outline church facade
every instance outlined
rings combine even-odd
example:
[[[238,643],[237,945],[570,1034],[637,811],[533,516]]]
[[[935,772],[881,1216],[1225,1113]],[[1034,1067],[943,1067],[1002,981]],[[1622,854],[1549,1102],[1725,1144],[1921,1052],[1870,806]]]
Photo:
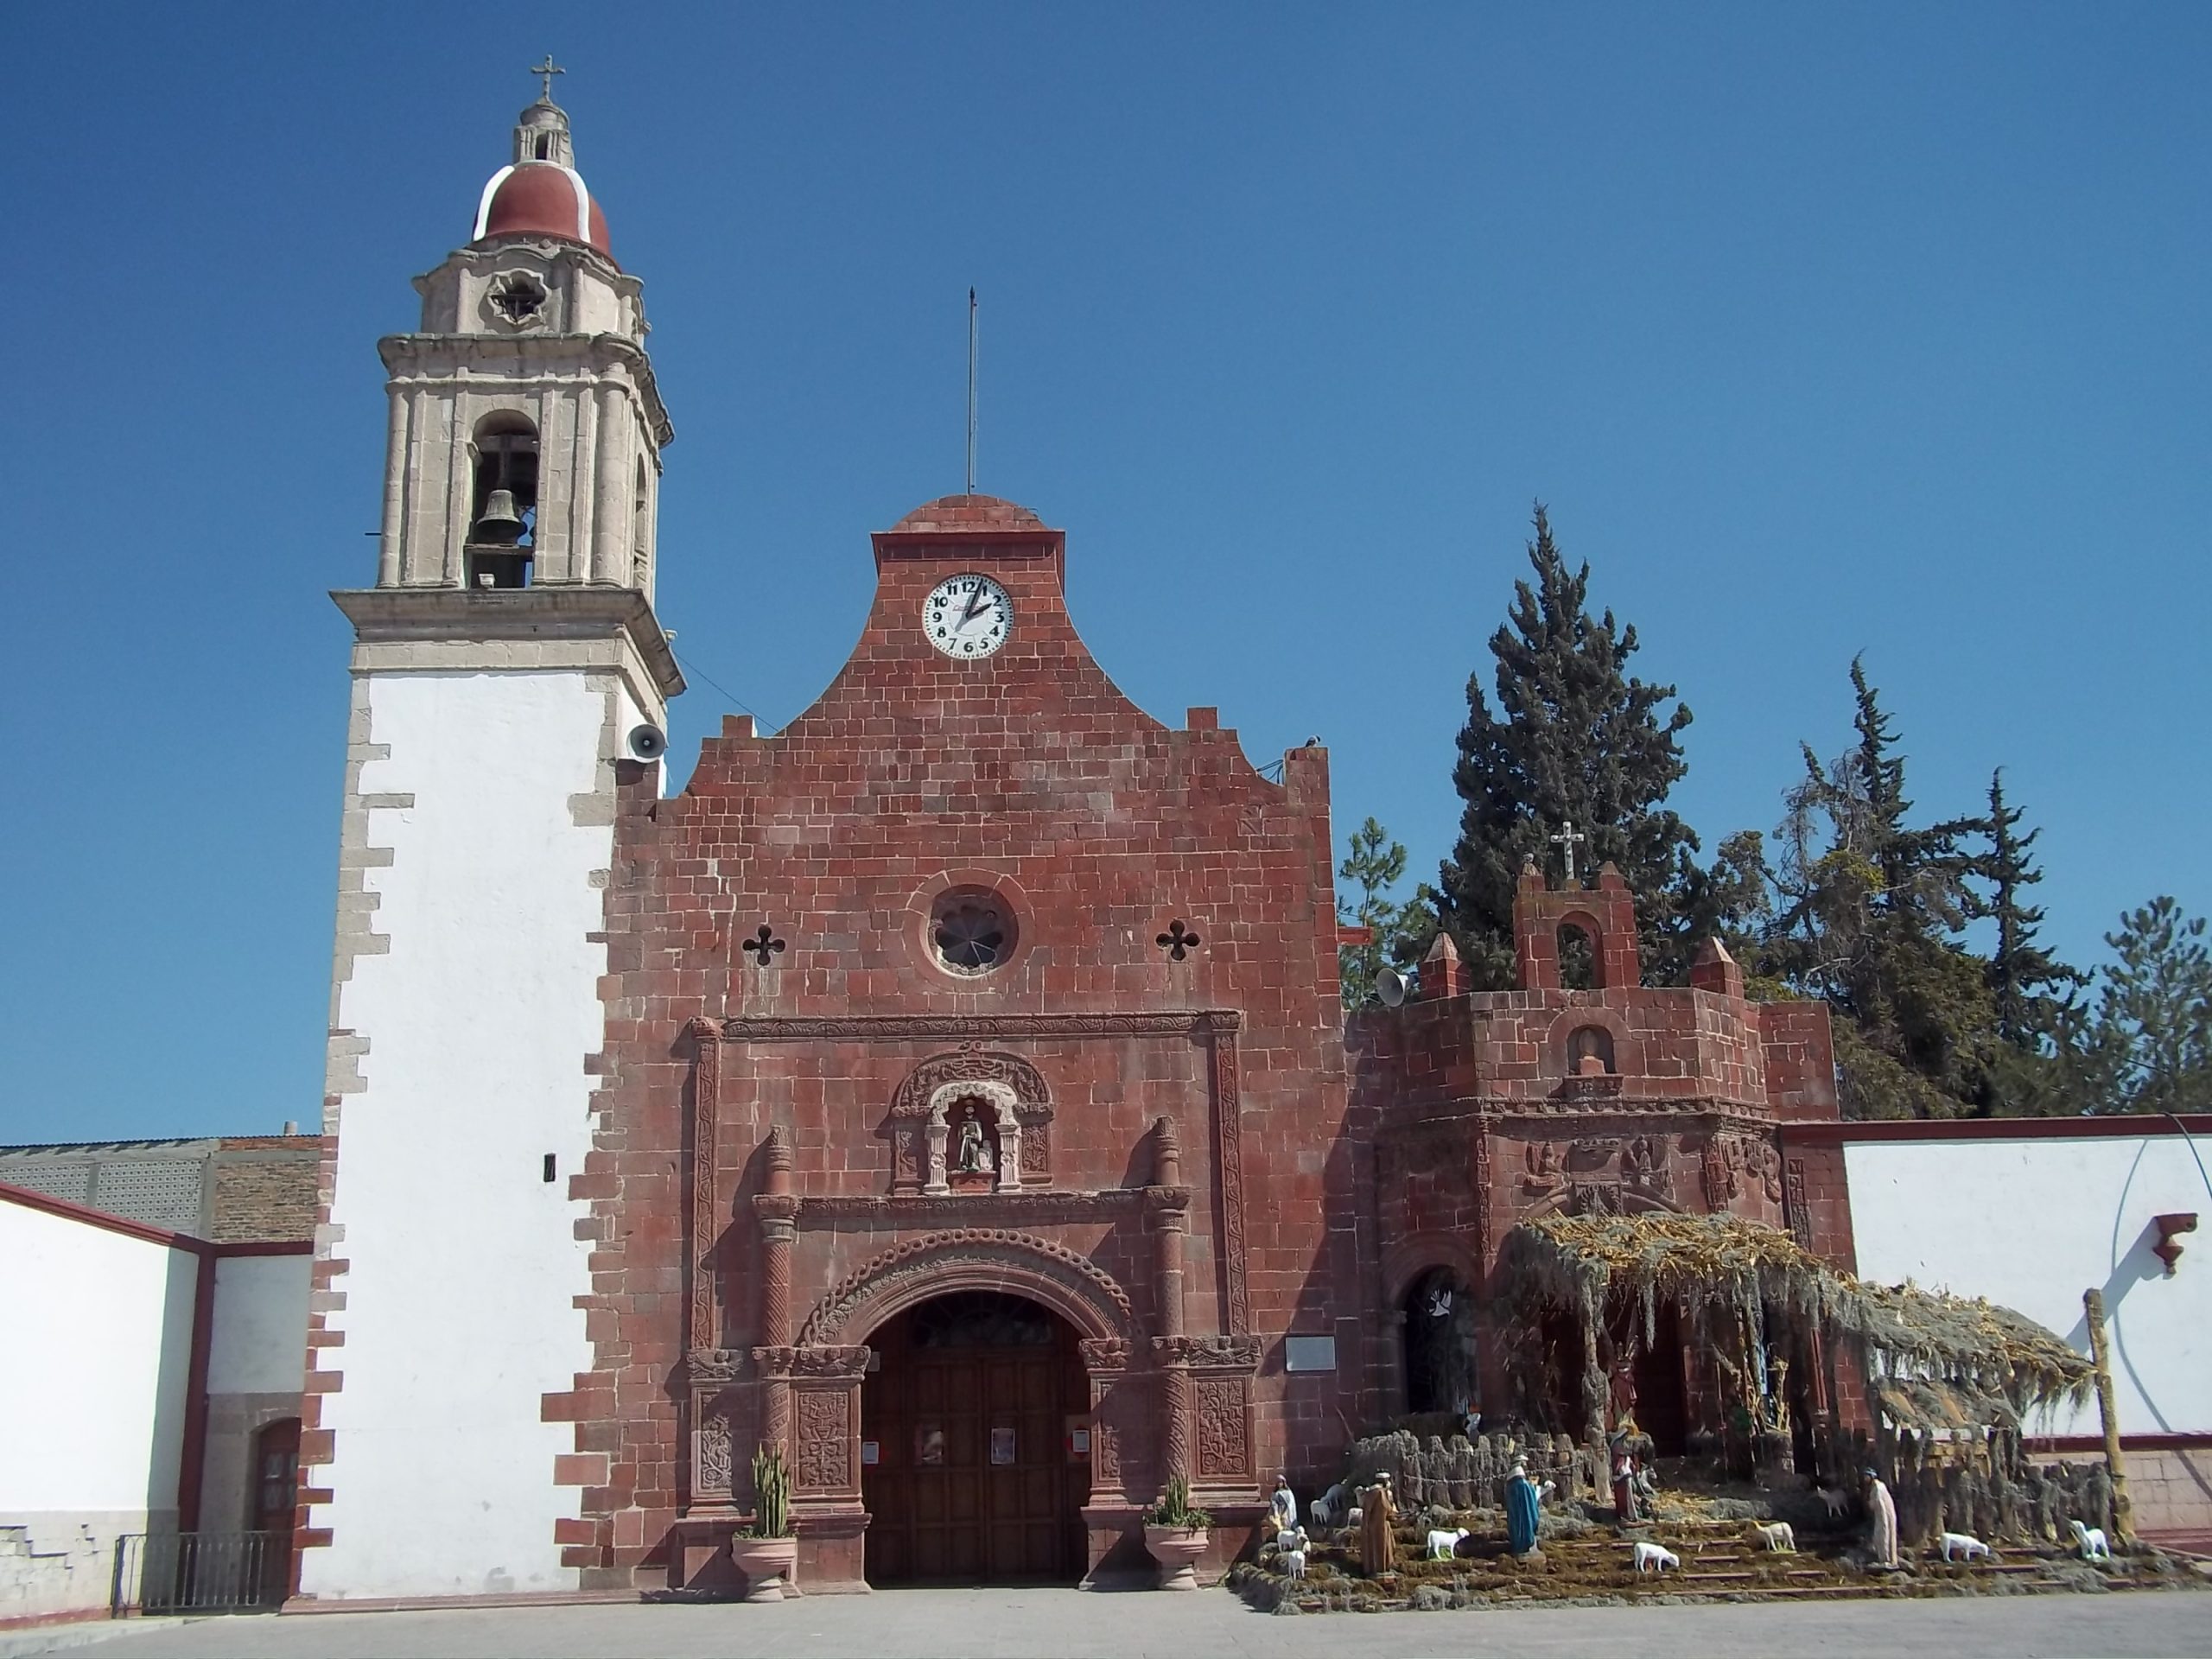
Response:
[[[334,595],[356,629],[320,1222],[302,1444],[301,1598],[334,1603],[737,1588],[729,1542],[753,1516],[753,1455],[772,1447],[790,1468],[801,1586],[810,1591],[916,1581],[1102,1580],[1144,1568],[1141,1512],[1178,1476],[1213,1514],[1216,1565],[1247,1547],[1277,1473],[1325,1482],[1351,1436],[1406,1410],[1506,1409],[1486,1294],[1499,1238],[1519,1217],[1561,1210],[1723,1209],[1818,1233],[1826,1175],[1785,1164],[1781,1127],[1836,1111],[1824,1011],[1755,1003],[1716,950],[1682,990],[1640,984],[1631,898],[1611,873],[1554,891],[1532,870],[1521,891],[1522,988],[1478,995],[1441,946],[1408,1006],[1346,1024],[1340,1001],[1326,753],[1301,746],[1262,774],[1207,707],[1166,725],[1131,704],[1082,644],[1063,594],[1068,537],[1024,507],[973,494],[929,502],[872,538],[877,594],[854,654],[817,702],[772,736],[727,716],[677,797],[661,793],[666,704],[683,683],[653,607],[661,451],[674,436],[645,353],[642,287],[613,259],[606,214],[575,169],[566,116],[546,98],[524,111],[465,245],[422,280],[423,327],[382,342],[391,419],[376,585]],[[1561,987],[1561,930],[1592,942],[1595,986]],[[1651,1389],[1694,1392],[1694,1361]]]

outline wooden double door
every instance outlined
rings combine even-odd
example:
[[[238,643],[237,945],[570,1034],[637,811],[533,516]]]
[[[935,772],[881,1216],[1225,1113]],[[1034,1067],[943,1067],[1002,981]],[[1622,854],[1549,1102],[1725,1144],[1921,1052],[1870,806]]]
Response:
[[[862,1492],[870,1519],[866,1536],[866,1573],[870,1585],[1072,1582],[1084,1572],[1085,1537],[1079,1506],[1088,1498],[1088,1387],[1074,1331],[1053,1313],[1021,1299],[988,1292],[961,1292],[921,1304],[870,1336],[880,1362],[864,1381],[861,1402]]]

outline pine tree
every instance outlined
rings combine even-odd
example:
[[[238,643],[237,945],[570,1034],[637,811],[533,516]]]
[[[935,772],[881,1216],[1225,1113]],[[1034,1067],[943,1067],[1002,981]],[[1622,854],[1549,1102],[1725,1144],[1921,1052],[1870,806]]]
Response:
[[[1406,873],[1408,852],[1370,816],[1351,837],[1347,855],[1338,870],[1339,879],[1360,893],[1348,920],[1369,932],[1366,944],[1339,946],[1340,995],[1348,1013],[1377,1004],[1376,977],[1385,965],[1404,969],[1416,963],[1435,932],[1434,890],[1422,883],[1411,900],[1399,904],[1388,896]]]
[[[2212,949],[2208,949],[2206,918],[2188,917],[2170,896],[2161,896],[2123,917],[2120,930],[2105,937],[2115,959],[2103,969],[2096,1008],[2082,1046],[2094,1096],[2084,1104],[2089,1110],[2167,1114],[2212,1110]]]
[[[1983,965],[1961,943],[1974,900],[1967,882],[1974,865],[1961,844],[1986,827],[1981,819],[1959,818],[1915,829],[1895,729],[1859,660],[1852,664],[1857,743],[1829,766],[1804,747],[1805,778],[1789,793],[1776,886],[1783,900],[1767,938],[1762,963],[1796,989],[1827,1000],[1836,1015],[1835,1040],[1847,1116],[1950,1117],[1986,1109],[1997,1020]]]
[[[1535,579],[1518,582],[1508,622],[1491,637],[1497,705],[1494,714],[1478,672],[1469,678],[1467,721],[1459,737],[1454,782],[1464,804],[1460,840],[1441,871],[1440,910],[1477,986],[1501,989],[1513,985],[1512,894],[1524,861],[1554,868],[1553,834],[1567,820],[1588,837],[1581,868],[1614,862],[1637,896],[1646,976],[1656,982],[1680,982],[1693,951],[1691,887],[1709,876],[1706,910],[1727,909],[1722,897],[1737,885],[1732,868],[1698,869],[1698,837],[1663,802],[1687,768],[1678,739],[1693,717],[1671,685],[1650,685],[1624,673],[1639,645],[1635,628],[1588,613],[1589,565],[1570,569],[1554,541],[1544,507],[1537,505],[1528,554]]]
[[[1976,914],[1996,921],[1998,942],[1987,964],[1986,977],[1993,998],[1999,1034],[2017,1051],[2039,1054],[2054,1039],[2061,997],[2052,995],[2081,985],[2083,976],[2054,958],[2037,943],[2036,931],[2044,918],[2044,909],[2024,903],[2024,890],[2042,881],[2042,873],[2031,863],[2031,849],[2041,830],[2018,833],[2024,814],[2004,798],[2001,769],[1992,776],[1989,791],[1988,850],[1974,862],[1975,874],[1989,884],[1989,893],[1977,904]]]

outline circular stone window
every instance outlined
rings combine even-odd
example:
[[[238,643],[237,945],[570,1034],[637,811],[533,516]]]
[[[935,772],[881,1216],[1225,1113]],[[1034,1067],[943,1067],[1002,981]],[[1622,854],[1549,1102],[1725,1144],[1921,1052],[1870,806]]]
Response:
[[[1016,924],[1012,908],[999,893],[978,887],[955,887],[938,896],[931,911],[929,938],[934,958],[945,970],[965,976],[985,975],[1011,959],[1016,943]]]

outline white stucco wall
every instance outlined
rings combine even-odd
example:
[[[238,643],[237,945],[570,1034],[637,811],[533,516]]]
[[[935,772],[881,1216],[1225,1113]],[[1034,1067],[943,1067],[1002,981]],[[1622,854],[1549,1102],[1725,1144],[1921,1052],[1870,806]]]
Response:
[[[1987,1298],[2030,1316],[2088,1352],[2082,1291],[2101,1287],[2107,1308],[2116,1403],[2124,1434],[2212,1433],[2212,1197],[2183,1137],[2158,1135],[1846,1142],[1853,1230],[1861,1276],[1886,1283],[1910,1278],[1924,1287]],[[2152,1252],[2154,1214],[2194,1211],[2205,1217],[2171,1280]],[[2031,1426],[2035,1432],[2088,1435],[2101,1429],[2094,1405]],[[2212,1165],[2212,1145],[2198,1147]]]
[[[601,759],[615,696],[608,676],[524,671],[486,674],[401,673],[368,675],[369,741],[389,751],[360,768],[363,797],[412,797],[413,805],[372,810],[366,841],[390,858],[365,873],[386,952],[358,956],[337,999],[336,1026],[362,1043],[362,1090],[343,1099],[329,1255],[351,1264],[334,1285],[345,1305],[327,1316],[344,1343],[322,1363],[343,1372],[343,1387],[324,1399],[322,1426],[334,1433],[334,1460],[319,1478],[334,1493],[308,1524],[332,1529],[330,1546],[304,1552],[302,1590],[324,1599],[560,1590],[575,1586],[576,1570],[561,1566],[553,1523],[579,1514],[579,1489],[554,1485],[554,1458],[574,1448],[570,1426],[540,1421],[542,1395],[569,1390],[593,1361],[576,1297],[588,1293],[588,1243],[574,1235],[588,1206],[566,1196],[591,1144],[586,1058],[603,1046],[597,981],[605,969],[601,890],[613,846],[607,804],[575,801],[611,788],[611,767]],[[556,1156],[556,1180],[541,1179],[546,1154]]]
[[[0,1541],[16,1545],[0,1574],[0,1618],[27,1618],[106,1605],[110,1593],[109,1554],[118,1534],[175,1525],[197,1273],[195,1255],[0,1198]]]
[[[218,1261],[207,1389],[210,1394],[297,1393],[302,1386],[312,1259],[305,1254],[227,1256]]]

